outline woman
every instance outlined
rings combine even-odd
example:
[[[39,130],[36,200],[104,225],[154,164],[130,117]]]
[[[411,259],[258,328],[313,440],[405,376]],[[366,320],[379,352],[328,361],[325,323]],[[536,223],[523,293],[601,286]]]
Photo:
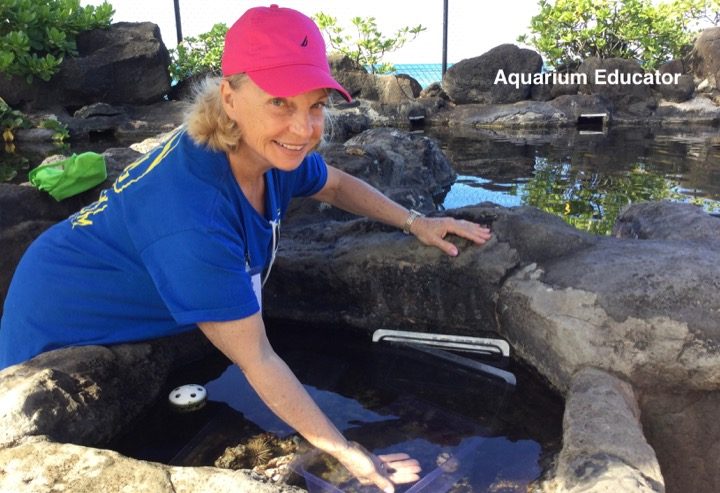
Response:
[[[425,218],[393,202],[363,182],[329,166],[313,150],[321,140],[330,89],[350,100],[348,93],[331,77],[321,33],[311,20],[299,12],[274,6],[249,9],[227,33],[222,63],[223,79],[207,81],[183,127],[161,146],[129,166],[97,201],[42,234],[28,249],[17,268],[6,299],[0,329],[0,369],[24,361],[44,351],[72,345],[125,343],[160,337],[199,328],[209,340],[242,369],[249,382],[272,411],[320,449],[334,456],[361,480],[393,492],[393,484],[418,480],[418,462],[401,453],[376,458],[357,444],[348,442],[325,416],[269,344],[261,315],[261,287],[274,259],[279,224],[293,196],[308,196],[411,232],[422,242],[457,256],[456,247],[443,239],[450,232],[482,244],[490,238],[490,231],[478,225],[449,218]]]

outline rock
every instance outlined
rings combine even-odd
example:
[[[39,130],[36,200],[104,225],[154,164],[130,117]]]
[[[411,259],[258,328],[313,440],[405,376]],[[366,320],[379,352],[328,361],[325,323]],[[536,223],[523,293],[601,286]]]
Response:
[[[368,73],[364,68],[358,66],[347,57],[330,56],[331,68],[336,79],[351,95],[354,99],[358,98],[373,101],[378,101],[382,103],[395,104],[416,98],[420,95],[422,88],[414,78],[406,74],[378,75]]]
[[[363,66],[356,62],[351,58],[349,56],[337,53],[332,53],[328,55],[328,62],[334,76],[341,75],[342,72],[355,71],[362,71],[367,73],[367,70]]]
[[[561,259],[591,248],[599,242],[600,238],[569,226],[561,218],[551,215],[532,207],[518,207],[507,209],[500,209],[493,223],[493,231],[497,233],[498,238],[512,246],[522,260],[522,268],[534,264],[541,264]]]
[[[500,330],[515,346],[517,351],[560,389],[567,389],[573,372],[585,366],[603,368],[625,378],[637,388],[682,387],[697,389],[712,389],[720,386],[720,359],[716,329],[720,297],[717,290],[720,252],[708,245],[691,242],[644,240],[619,240],[608,238],[555,261],[545,263],[539,271],[519,272],[509,277],[500,294]]]
[[[706,86],[708,91],[715,90],[720,90],[720,27],[711,27],[703,31],[696,39],[693,49],[687,58],[687,66],[698,81],[707,81]]]
[[[383,167],[372,167],[354,171],[375,186],[388,191],[399,188],[424,188],[436,194],[455,180],[455,174],[449,162],[439,146],[433,139],[391,128],[379,128],[369,130],[346,141],[344,145],[346,149],[360,147],[365,154],[379,151],[385,159],[392,160],[392,163],[384,163]],[[374,162],[375,166],[380,163]]]
[[[577,95],[579,87],[579,81],[582,76],[573,71],[560,69],[554,72],[543,72],[543,77],[531,85],[531,92],[530,96],[532,100],[541,101],[548,101],[564,95]]]
[[[329,61],[334,77],[351,95],[355,99],[362,99],[390,104],[396,104],[419,97],[422,88],[419,83],[409,75],[403,74],[379,75],[368,73],[365,68],[357,64],[347,56],[335,55],[330,55]]]
[[[4,254],[0,258],[0,300],[4,300],[7,293],[8,288],[16,267],[21,257],[32,241],[44,231],[55,223],[55,221],[31,220],[9,226],[0,227],[0,248]],[[2,315],[3,303],[0,303],[0,316]],[[2,188],[0,188],[0,197],[2,193]]]
[[[655,85],[654,89],[659,92],[664,99],[675,102],[683,102],[691,99],[695,91],[695,85],[693,76],[689,74],[684,73],[684,67],[681,60],[674,60],[661,66],[658,70],[661,74],[671,74],[679,76],[677,84],[663,84]]]
[[[355,135],[359,134],[373,126],[372,114],[378,115],[371,107],[367,101],[356,100],[351,103],[347,103],[331,106],[326,117],[326,140],[331,142],[342,143]]]
[[[654,451],[645,439],[640,421],[640,411],[631,386],[603,371],[587,368],[574,375],[567,395],[563,425],[563,448],[558,458],[552,480],[543,485],[545,491],[556,493],[599,493],[603,492],[624,493],[661,493],[665,491],[664,480]]]
[[[615,110],[631,111],[633,109],[641,116],[649,116],[655,104],[649,84],[633,84],[611,83],[610,75],[615,74],[619,76],[630,74],[642,74],[643,70],[636,61],[617,58],[602,59],[595,57],[591,57],[584,60],[578,69],[578,73],[586,74],[587,83],[580,86],[579,93],[603,96],[613,104]],[[596,76],[599,72],[604,73],[604,79],[597,80]],[[633,104],[639,105],[631,108]]]
[[[553,99],[550,103],[553,107],[562,112],[567,121],[576,126],[579,121],[582,114],[603,114],[607,115],[607,124],[611,123],[614,117],[611,104],[606,98],[596,95],[560,95]]]
[[[659,201],[633,204],[623,210],[618,217],[612,233],[616,238],[630,238],[651,240],[695,241],[709,245],[720,245],[720,218],[709,215],[696,205]]]
[[[494,48],[481,56],[463,60],[451,66],[443,76],[442,87],[452,101],[458,104],[476,103],[487,104],[507,104],[525,100],[530,97],[531,84],[518,84],[519,88],[509,83],[494,83],[498,74],[502,69],[506,77],[512,74],[531,74],[540,73],[542,66],[542,58],[538,53],[527,49],[521,49],[511,44],[505,44]]]
[[[121,115],[124,113],[123,108],[114,106],[106,103],[96,103],[83,107],[73,113],[73,117],[86,119],[96,117],[109,117]]]
[[[577,94],[579,90],[579,84],[573,82],[571,77],[573,73],[572,72],[567,75],[568,78],[567,81],[569,83],[555,84],[552,85],[550,91],[550,98],[554,99],[561,96],[567,96],[565,95],[573,96]]]
[[[30,118],[38,122],[48,117],[55,118],[67,127],[73,144],[91,140],[98,137],[123,143],[132,143],[173,130],[182,124],[190,103],[186,101],[163,101],[158,103],[141,105],[112,105],[104,103],[97,103],[82,107],[72,114],[61,108],[55,108],[56,114],[51,116],[44,113],[29,113]],[[43,129],[45,141],[51,142],[54,132]]]
[[[364,67],[360,66],[347,56],[339,55],[330,55],[328,60],[334,77],[350,94],[353,99],[361,98],[371,100],[377,100],[379,96],[375,76],[367,72]]]
[[[18,493],[44,493],[50,491],[92,492],[101,491],[114,492],[129,491],[143,493],[233,493],[241,491],[245,493],[303,493],[303,489],[284,485],[269,485],[254,480],[247,471],[233,471],[225,469],[190,467],[172,467],[150,462],[134,460],[112,451],[69,444],[52,443],[43,437],[34,437],[20,441],[0,450],[0,461],[3,465],[0,477],[0,491]]]
[[[718,438],[720,434],[720,420],[716,419],[720,403],[720,392],[695,392],[679,389],[673,392],[644,392],[640,397],[643,426],[648,440],[655,450],[666,481],[667,491],[702,493],[714,493],[720,490],[720,451],[718,447]]]
[[[681,103],[677,103],[670,101],[661,101],[658,106],[653,116],[645,119],[645,123],[659,123],[665,125],[709,124],[716,125],[720,120],[720,107],[707,97],[701,96],[697,96],[692,99]]]
[[[0,77],[0,93],[10,106],[24,109],[52,107],[60,103],[67,108],[79,107],[99,102],[111,104],[145,104],[160,101],[170,91],[170,80],[168,71],[169,57],[157,25],[147,23],[115,23],[108,30],[98,29],[81,33],[77,36],[78,56],[65,58],[58,72],[47,83],[36,79],[30,86],[20,77],[11,78]]]
[[[460,126],[467,126],[481,128],[545,128],[569,126],[575,126],[580,115],[584,113],[609,113],[608,101],[596,96],[578,96],[562,96],[550,101],[521,101],[511,105],[493,104],[466,104],[443,110],[429,116],[430,124],[445,124],[451,127]]]
[[[462,126],[481,128],[524,128],[558,126],[568,125],[572,124],[562,112],[547,102],[523,101],[511,105],[493,104],[467,104],[461,105],[439,114],[432,118],[433,122],[439,120],[451,127]]]
[[[155,400],[170,371],[176,368],[184,359],[186,363],[210,354],[211,347],[208,341],[196,331],[178,337],[154,340],[144,343],[118,345],[110,347],[92,346],[72,347],[43,353],[24,363],[7,368],[1,372],[0,415],[0,445],[6,446],[28,436],[46,436],[53,440],[93,446],[106,444]]]
[[[552,84],[544,84],[540,85],[532,85],[531,87],[529,99],[536,101],[547,101],[552,99]]]
[[[420,95],[422,88],[415,79],[408,75],[401,74],[399,75],[384,75],[376,78],[376,83],[378,88],[379,100],[382,103],[395,104],[414,99]]]
[[[584,60],[578,69],[578,73],[585,74],[587,78],[587,84],[581,84],[579,90],[581,94],[588,94],[599,95],[612,102],[614,111],[630,111],[632,104],[639,104],[634,109],[642,116],[648,116],[655,103],[652,97],[649,84],[623,84],[619,81],[610,84],[610,76],[615,73],[619,76],[630,74],[642,74],[643,70],[637,62],[620,58],[610,58],[602,59],[595,57],[591,57]],[[604,79],[598,81],[596,77],[599,72],[605,73]]]
[[[283,243],[278,253],[272,278],[265,287],[264,303],[269,317],[305,321],[311,312],[315,323],[345,323],[371,331],[383,328],[428,331],[440,330],[468,335],[496,328],[495,311],[495,296],[507,273],[517,265],[518,257],[507,245],[494,240],[483,248],[470,246],[467,242],[449,238],[459,246],[461,254],[452,260],[437,249],[423,247],[413,238],[404,235],[399,230],[361,221],[344,223],[326,222],[285,227]],[[483,222],[490,222],[495,211],[493,206],[466,211],[463,217]],[[303,283],[293,282],[299,276],[303,279]]]
[[[22,493],[42,493],[52,490],[85,491],[194,492],[253,492],[266,493],[299,492],[303,490],[285,485],[266,485],[253,480],[247,471],[230,471],[212,468],[173,467],[130,459],[112,451],[95,448],[104,445],[154,402],[160,390],[165,386],[168,374],[179,366],[206,357],[215,351],[206,339],[197,331],[179,336],[147,342],[106,347],[90,346],[61,349],[42,354],[27,362],[0,371],[0,480],[0,490]]]
[[[146,139],[140,142],[136,143],[130,145],[130,149],[142,156],[167,141],[173,134],[180,129],[174,129],[169,132],[162,133],[152,137]]]
[[[70,117],[63,116],[59,119],[66,125],[73,139],[86,138],[94,134],[114,134],[116,129],[122,125],[127,121],[128,117],[125,107],[115,106],[105,103],[96,103],[86,106],[84,106],[78,110]]]
[[[43,128],[31,128],[29,129],[18,129],[14,131],[15,141],[19,143],[24,142],[48,142],[52,141],[55,135],[55,130]]]
[[[359,70],[354,70],[340,73],[336,75],[336,79],[350,94],[353,99],[364,99],[374,101],[379,99],[378,87],[375,75]]]
[[[209,71],[202,71],[204,72],[196,73],[172,86],[169,96],[171,100],[183,101],[190,102],[194,100],[196,92],[206,78],[211,77],[218,77],[222,74],[215,74]]]
[[[274,483],[286,481],[291,472],[290,465],[298,454],[300,441],[298,436],[294,435],[287,438],[281,438],[269,432],[262,432],[235,446],[227,447],[221,456],[213,462],[216,467],[231,469],[251,469],[255,474],[263,475]],[[306,450],[309,445],[305,445]]]
[[[382,122],[382,124],[373,124],[373,126],[392,126],[401,129],[408,130],[417,130],[427,126],[428,122],[433,119],[433,116],[444,111],[448,106],[448,102],[441,98],[434,97],[411,100],[407,100],[396,104],[377,102],[370,102],[370,107],[374,109],[374,113],[378,115],[378,123]]]
[[[441,82],[433,82],[420,92],[419,98],[431,98],[436,97],[441,98],[445,100],[449,100],[449,97],[442,88]]]
[[[108,148],[102,154],[105,159],[108,174],[108,178],[103,184],[99,186],[100,190],[111,186],[114,181],[125,168],[127,166],[142,156],[142,153],[129,148]]]
[[[56,222],[63,219],[96,199],[100,188],[94,189],[58,202],[48,194],[29,185],[19,185],[0,183],[0,231],[26,221],[51,221]]]
[[[364,180],[386,193],[392,198],[424,212],[435,210],[437,203],[455,179],[455,174],[448,161],[435,141],[425,137],[390,128],[378,128],[368,130],[348,140],[343,145],[335,144],[326,146],[321,152],[328,163],[356,176],[362,176]],[[331,218],[337,219],[342,218],[347,219],[355,216],[337,209],[326,209],[313,200],[296,201],[290,206],[296,221],[300,210],[310,214],[308,220],[315,222]]]
[[[185,115],[190,107],[190,103],[186,101],[165,101],[146,105],[135,105],[127,107],[128,118],[121,126],[116,129],[115,136],[123,142],[135,142],[171,131],[183,124]]]

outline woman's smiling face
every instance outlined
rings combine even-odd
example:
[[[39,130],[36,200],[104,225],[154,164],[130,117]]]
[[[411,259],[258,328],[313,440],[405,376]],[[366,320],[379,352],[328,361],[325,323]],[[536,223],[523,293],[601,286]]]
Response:
[[[243,161],[244,166],[252,166],[263,172],[273,167],[288,171],[296,168],[310,151],[320,142],[324,131],[325,109],[328,99],[328,89],[318,89],[290,97],[275,97],[265,92],[247,77],[237,89],[233,89],[227,80],[222,80],[221,87],[223,107],[228,115],[238,126],[242,136],[236,152]]]

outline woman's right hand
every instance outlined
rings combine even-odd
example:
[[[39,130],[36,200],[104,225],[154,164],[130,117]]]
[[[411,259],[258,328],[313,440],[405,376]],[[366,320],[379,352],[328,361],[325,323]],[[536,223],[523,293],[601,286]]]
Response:
[[[402,484],[417,481],[421,470],[419,463],[406,454],[399,453],[376,456],[356,442],[348,442],[348,448],[337,454],[336,458],[363,484],[374,484],[386,493],[394,493],[394,484]]]

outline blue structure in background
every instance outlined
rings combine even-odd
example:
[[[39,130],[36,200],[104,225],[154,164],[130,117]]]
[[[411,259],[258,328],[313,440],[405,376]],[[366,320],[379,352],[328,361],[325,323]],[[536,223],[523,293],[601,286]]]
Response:
[[[394,64],[395,70],[394,74],[406,74],[412,77],[419,82],[422,87],[425,88],[434,82],[440,82],[442,79],[442,65],[440,62],[435,64]],[[451,65],[453,64],[448,64],[448,69]]]

